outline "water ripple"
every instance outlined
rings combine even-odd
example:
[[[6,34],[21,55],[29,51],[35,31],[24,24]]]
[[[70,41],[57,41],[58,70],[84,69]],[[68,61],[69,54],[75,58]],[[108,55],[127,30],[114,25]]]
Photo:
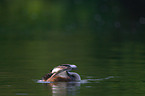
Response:
[[[114,76],[109,76],[105,78],[100,78],[96,79],[92,77],[94,76],[88,76],[86,77],[90,79],[84,79],[79,82],[74,82],[77,83],[83,83],[81,84],[88,83],[99,83],[99,81],[108,80],[108,79],[117,78]],[[37,80],[37,83],[53,83],[51,82],[41,80]],[[71,83],[75,83],[73,82],[68,82]]]

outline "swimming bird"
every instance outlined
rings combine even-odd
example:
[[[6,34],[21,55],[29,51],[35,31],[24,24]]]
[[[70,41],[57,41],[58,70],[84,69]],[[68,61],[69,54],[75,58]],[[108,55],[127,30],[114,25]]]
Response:
[[[42,81],[56,82],[63,82],[76,81],[80,81],[81,79],[80,75],[79,74],[74,72],[69,72],[72,70],[78,69],[77,68],[77,66],[75,65],[67,64],[63,64],[61,65],[60,65],[56,67],[52,70],[51,71],[51,72],[47,74],[42,78],[44,80]]]

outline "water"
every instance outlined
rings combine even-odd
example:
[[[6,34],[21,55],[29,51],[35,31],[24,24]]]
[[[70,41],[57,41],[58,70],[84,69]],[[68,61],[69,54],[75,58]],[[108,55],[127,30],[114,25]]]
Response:
[[[123,95],[128,96],[133,95],[131,96],[145,95],[145,81],[144,74],[145,74],[144,70],[145,66],[144,61],[145,63],[144,56],[145,58],[144,51],[144,44],[140,43],[134,43],[130,42],[126,43],[111,43],[100,44],[100,46],[96,47],[91,46],[91,42],[94,46],[94,44],[91,40],[86,43],[81,43],[81,41],[68,43],[71,41],[65,41],[60,39],[56,40],[53,39],[49,41],[1,41],[1,72],[0,70],[1,75],[0,79],[1,83],[0,85],[0,89],[1,96],[24,96],[22,95],[31,96],[48,96],[46,95],[53,96],[73,96],[71,95],[80,96],[86,96],[90,95],[95,96],[99,95],[104,96],[114,96],[118,95],[122,96]],[[81,83],[60,83],[56,84],[48,83],[38,83],[37,80],[40,80],[42,76],[46,74],[49,70],[58,65],[63,63],[67,63],[76,64],[78,67],[77,73],[79,73],[82,79]],[[101,47],[105,45],[107,47]],[[50,46],[48,45],[53,44]]]
[[[93,89],[94,85],[97,85],[95,86],[96,88],[98,84],[96,83],[101,83],[99,82],[104,81],[108,79],[115,78],[114,76],[110,76],[105,78],[95,79],[91,79],[94,77],[87,76],[86,79],[84,79],[79,82],[59,82],[55,83],[43,81],[41,80],[37,80],[37,83],[44,84],[44,86],[48,87],[49,89],[50,90],[51,90],[53,96],[65,96],[72,95],[70,96],[75,95],[80,95],[80,90],[81,86],[85,85],[84,88],[89,89]],[[89,94],[93,94],[91,93],[86,93]],[[87,79],[88,78],[90,79]]]

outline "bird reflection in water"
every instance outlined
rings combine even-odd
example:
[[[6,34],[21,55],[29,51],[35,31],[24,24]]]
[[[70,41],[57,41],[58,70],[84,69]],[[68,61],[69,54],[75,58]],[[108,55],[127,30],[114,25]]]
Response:
[[[48,83],[44,84],[51,90],[52,90],[52,96],[64,96],[71,95],[75,95],[79,94],[80,84],[80,82],[59,82],[55,83]]]

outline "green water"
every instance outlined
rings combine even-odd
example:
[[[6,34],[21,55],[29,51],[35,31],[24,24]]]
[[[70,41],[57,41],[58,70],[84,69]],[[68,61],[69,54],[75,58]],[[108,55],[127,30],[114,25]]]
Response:
[[[118,95],[121,96],[136,96],[145,94],[145,80],[144,76],[145,72],[144,70],[145,66],[144,64],[145,60],[144,59],[145,54],[144,48],[144,44],[127,42],[122,44],[121,43],[117,43],[101,44],[96,47],[92,46],[94,45],[93,41],[84,42],[80,41],[76,42],[76,40],[72,41],[72,37],[67,40],[57,39],[54,39],[46,41],[4,41],[1,42],[1,72],[0,70],[1,75],[0,79],[1,83],[0,89],[1,96],[9,96],[24,95],[33,96],[31,95],[44,96],[50,95],[57,96],[64,96],[76,94],[74,95],[79,96],[86,96],[90,95],[95,96],[99,95],[104,96],[109,96],[107,95],[114,96]],[[48,84],[43,84],[35,82],[40,79],[44,75],[51,69],[56,66],[63,63],[69,63],[76,64],[78,67],[77,73],[79,73],[82,79],[82,83],[78,84],[61,84],[54,87],[54,88]],[[53,91],[57,90],[56,93]]]
[[[89,1],[77,0],[57,1],[35,0],[15,0],[11,1],[7,0],[1,0],[0,3],[0,64],[0,96],[73,96],[141,96],[145,95],[145,57],[145,34],[144,32],[145,28],[144,26],[145,22],[144,13],[139,8],[145,9],[144,7],[134,7],[135,1],[132,3],[128,3],[124,0],[115,2],[106,0]],[[75,64],[78,66],[77,74],[78,72],[83,80],[79,83],[66,83],[48,84],[38,83],[37,80],[39,80],[53,68],[61,64],[68,64],[66,63]],[[137,4],[144,4],[139,0]],[[133,12],[131,8],[135,8],[137,10]],[[127,4],[132,4],[129,8]]]

